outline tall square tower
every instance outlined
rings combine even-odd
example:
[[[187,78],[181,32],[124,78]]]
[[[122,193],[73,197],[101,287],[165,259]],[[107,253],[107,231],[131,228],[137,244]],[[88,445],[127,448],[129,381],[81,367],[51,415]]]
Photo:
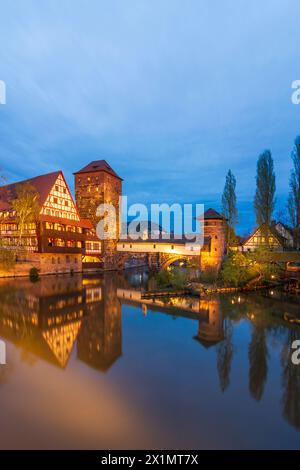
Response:
[[[99,220],[96,215],[97,207],[101,204],[111,204],[115,207],[116,213],[116,233],[118,236],[121,222],[119,219],[119,199],[122,194],[122,180],[105,160],[93,161],[74,174],[75,178],[75,197],[78,210],[81,218],[89,219],[93,224],[95,229]],[[101,240],[102,261],[104,269],[114,269],[117,265],[116,259],[117,245],[117,239]],[[110,221],[110,224],[114,222]]]

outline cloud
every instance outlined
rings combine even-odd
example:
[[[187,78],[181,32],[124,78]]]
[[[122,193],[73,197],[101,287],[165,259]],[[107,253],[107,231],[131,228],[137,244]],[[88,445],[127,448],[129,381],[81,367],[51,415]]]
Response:
[[[278,177],[278,188],[282,198],[287,193],[290,165],[289,154],[295,137],[299,132],[300,107],[291,105],[291,82],[299,78],[296,58],[299,35],[298,19],[300,7],[296,0],[282,2],[278,0],[243,2],[158,0],[98,1],[16,0],[13,4],[7,0],[1,3],[0,78],[7,83],[7,105],[0,108],[0,166],[5,169],[12,180],[60,168],[65,171],[68,181],[72,183],[71,173],[93,159],[104,158],[125,178],[125,189],[132,199],[141,197],[141,202],[151,202],[152,197],[166,199],[212,200],[218,205],[227,169],[231,168],[238,178],[238,191],[240,199],[250,201],[253,195],[256,158],[263,149],[272,148]]]

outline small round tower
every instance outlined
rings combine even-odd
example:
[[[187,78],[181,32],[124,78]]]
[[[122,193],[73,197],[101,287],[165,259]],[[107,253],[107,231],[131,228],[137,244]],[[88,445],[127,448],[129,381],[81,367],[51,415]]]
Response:
[[[205,211],[203,221],[204,227],[204,245],[205,249],[201,251],[201,270],[216,268],[214,269],[219,270],[224,256],[226,252],[226,219],[219,213],[210,207],[209,209]]]

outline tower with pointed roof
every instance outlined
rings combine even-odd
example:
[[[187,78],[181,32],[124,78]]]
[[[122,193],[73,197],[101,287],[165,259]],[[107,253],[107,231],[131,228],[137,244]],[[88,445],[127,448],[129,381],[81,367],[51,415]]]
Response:
[[[89,219],[93,224],[95,229],[99,220],[96,215],[97,207],[101,204],[113,204],[116,211],[116,233],[119,234],[120,223],[119,218],[119,199],[122,194],[122,180],[105,160],[90,161],[90,163],[74,174],[75,178],[75,195],[76,203],[80,216],[85,219]],[[102,240],[102,264],[104,269],[114,269],[117,265],[116,261],[117,243],[117,239],[111,240]]]

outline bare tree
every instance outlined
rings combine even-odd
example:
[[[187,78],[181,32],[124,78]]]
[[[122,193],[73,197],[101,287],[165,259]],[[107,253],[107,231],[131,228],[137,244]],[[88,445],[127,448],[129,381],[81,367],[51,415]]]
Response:
[[[300,245],[300,134],[295,140],[295,144],[294,148],[292,152],[293,168],[291,172],[290,181],[290,191],[288,201],[288,210],[291,224],[293,229],[294,237],[295,247],[299,249]]]
[[[12,207],[16,214],[16,219],[18,226],[19,246],[22,246],[22,240],[27,224],[32,223],[37,223],[38,216],[40,211],[39,200],[38,202],[39,196],[36,190],[33,186],[28,183],[18,185],[17,190],[17,196],[12,202]]]

